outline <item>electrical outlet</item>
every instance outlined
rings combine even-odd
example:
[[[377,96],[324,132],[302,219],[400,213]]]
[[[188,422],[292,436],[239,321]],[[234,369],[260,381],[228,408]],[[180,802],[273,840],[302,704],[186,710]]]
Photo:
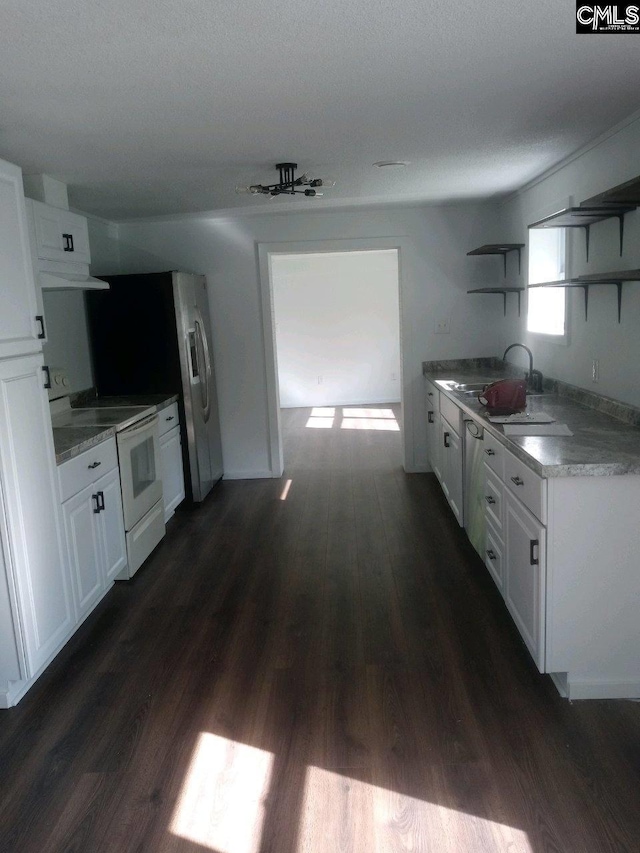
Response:
[[[599,380],[599,359],[593,359],[592,364],[592,381],[596,384]]]
[[[435,326],[435,334],[450,334],[450,317],[442,317],[436,321]]]
[[[319,385],[323,384],[323,378],[322,376],[318,376],[317,380],[318,384]]]

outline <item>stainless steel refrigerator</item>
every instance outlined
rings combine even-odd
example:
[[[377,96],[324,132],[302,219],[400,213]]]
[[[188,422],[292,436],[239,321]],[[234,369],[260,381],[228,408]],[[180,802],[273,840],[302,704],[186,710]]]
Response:
[[[201,502],[223,474],[218,407],[205,276],[173,271],[169,272],[103,277],[110,285],[110,290],[86,292],[86,300],[94,376],[97,393],[100,397],[178,394],[181,419],[182,443],[188,494],[193,502]]]

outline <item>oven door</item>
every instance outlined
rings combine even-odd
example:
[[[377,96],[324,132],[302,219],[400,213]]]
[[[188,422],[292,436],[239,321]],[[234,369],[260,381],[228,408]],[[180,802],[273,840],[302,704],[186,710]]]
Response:
[[[162,497],[162,488],[158,428],[159,418],[156,414],[123,430],[117,434],[117,438],[125,527],[127,531],[131,530],[135,525]]]

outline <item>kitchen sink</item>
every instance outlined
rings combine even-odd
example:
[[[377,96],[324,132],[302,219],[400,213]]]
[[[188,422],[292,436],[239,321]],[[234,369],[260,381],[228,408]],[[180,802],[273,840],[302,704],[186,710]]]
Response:
[[[482,391],[486,386],[489,382],[484,382],[480,383],[466,383],[458,384],[452,389],[458,392],[465,393],[476,393]]]

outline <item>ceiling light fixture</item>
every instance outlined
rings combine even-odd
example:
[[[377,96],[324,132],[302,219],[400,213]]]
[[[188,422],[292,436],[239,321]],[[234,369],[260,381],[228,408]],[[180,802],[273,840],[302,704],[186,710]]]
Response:
[[[388,160],[386,161],[379,161],[374,163],[373,166],[380,168],[397,167],[402,167],[400,168],[407,167],[408,161],[394,161]]]
[[[298,167],[297,163],[277,163],[275,168],[279,170],[279,182],[268,185],[259,184],[247,186],[236,186],[236,193],[261,194],[273,197],[283,194],[302,194],[308,197],[321,197],[324,193],[316,191],[318,187],[329,188],[335,186],[335,181],[318,178],[310,178],[305,174],[295,178],[295,171]]]

